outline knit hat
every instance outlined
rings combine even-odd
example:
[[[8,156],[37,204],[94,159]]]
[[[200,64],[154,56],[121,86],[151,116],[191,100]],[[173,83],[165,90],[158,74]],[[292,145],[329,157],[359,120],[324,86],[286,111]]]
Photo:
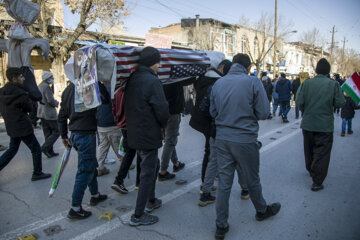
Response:
[[[48,79],[54,76],[53,75],[52,73],[48,71],[44,71],[42,74],[42,79],[43,81]]]
[[[329,62],[324,58],[323,58],[319,60],[316,66],[315,72],[318,74],[326,75],[330,73],[331,67]]]
[[[160,54],[158,50],[152,47],[145,47],[140,54],[139,63],[145,66],[150,67],[157,63],[160,63]]]

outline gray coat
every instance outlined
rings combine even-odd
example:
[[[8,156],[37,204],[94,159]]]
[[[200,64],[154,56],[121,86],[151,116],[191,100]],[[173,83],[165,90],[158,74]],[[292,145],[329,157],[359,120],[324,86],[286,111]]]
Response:
[[[236,63],[232,65],[232,66],[228,74],[216,81],[212,89],[210,97],[210,113],[215,120],[216,130],[216,138],[233,142],[242,143],[252,143],[257,141],[259,127],[258,120],[263,120],[268,117],[270,109],[270,105],[263,85],[260,79],[256,77],[247,75],[245,68],[241,65]]]
[[[57,114],[56,107],[58,107],[59,103],[54,97],[53,94],[52,90],[47,82],[48,81],[42,81],[38,87],[42,95],[42,98],[41,103],[38,104],[37,117],[40,118],[47,120],[57,120]]]

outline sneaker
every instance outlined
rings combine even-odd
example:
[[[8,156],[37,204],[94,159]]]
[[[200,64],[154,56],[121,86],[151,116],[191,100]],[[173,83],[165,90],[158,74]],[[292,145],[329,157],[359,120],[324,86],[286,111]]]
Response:
[[[216,186],[212,186],[210,192],[211,193],[215,194],[217,189]],[[204,187],[200,186],[200,194],[203,194],[203,188]]]
[[[106,164],[113,164],[117,161],[115,160],[110,158],[106,158],[104,162]]]
[[[103,194],[105,195],[103,195],[99,193],[98,197],[91,197],[90,201],[90,205],[92,206],[96,206],[97,204],[106,200],[107,199],[107,195]]]
[[[99,168],[98,171],[98,176],[101,176],[109,174],[110,170],[108,168],[104,167],[104,168],[100,170]]]
[[[178,160],[177,165],[174,165],[173,168],[173,172],[177,172],[181,170],[185,167],[185,163],[183,163],[179,161]]]
[[[39,174],[33,174],[31,180],[31,181],[35,181],[44,179],[52,177],[51,176],[51,174],[41,172],[43,173]]]
[[[215,202],[216,198],[217,197],[212,196],[211,193],[202,193],[199,200],[198,205],[202,207],[207,206],[207,205]]]
[[[145,213],[140,217],[138,218],[137,219],[133,213],[129,222],[130,227],[131,226],[148,225],[154,224],[159,221],[159,218],[157,216],[151,215],[147,213]]]
[[[250,195],[249,196],[249,191],[247,190],[241,190],[241,199],[245,200],[249,199]]]
[[[159,181],[164,181],[169,180],[175,178],[176,175],[168,172],[164,173],[166,174],[160,174],[160,173],[158,174],[159,178],[158,177]]]
[[[277,202],[278,203],[272,203],[272,204],[267,206],[265,213],[263,213],[257,212],[255,216],[256,220],[258,221],[262,221],[270,217],[275,215],[280,211],[281,205],[281,204]]]
[[[160,208],[162,205],[162,200],[157,198],[156,197],[154,201],[148,201],[146,205],[145,210],[146,213],[150,213],[155,209]]]
[[[320,185],[313,183],[311,189],[313,191],[318,191],[324,189],[324,187],[321,183]]]
[[[127,190],[123,183],[121,184],[119,184],[115,181],[111,186],[112,189],[122,194],[127,194],[129,192],[128,189]]]
[[[285,118],[283,120],[284,123],[289,123],[289,120]]]
[[[341,135],[341,137],[344,137],[345,136],[345,132],[342,132]]]
[[[139,185],[135,185],[134,190],[138,190],[139,189]]]
[[[70,219],[84,219],[90,217],[92,213],[89,211],[85,211],[80,205],[80,209],[79,211],[75,211],[71,208],[67,216]]]
[[[353,134],[353,131],[349,131],[347,132],[348,134],[349,135]]]
[[[225,238],[225,234],[229,231],[229,226],[228,226],[224,228],[216,227],[215,239],[217,240],[221,240]]]
[[[3,151],[8,149],[8,147],[1,145],[0,146],[0,151]]]

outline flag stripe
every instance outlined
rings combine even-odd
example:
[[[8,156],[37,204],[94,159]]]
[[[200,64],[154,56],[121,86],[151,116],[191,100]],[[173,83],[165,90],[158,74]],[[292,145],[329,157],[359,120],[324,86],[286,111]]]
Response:
[[[359,104],[360,102],[360,96],[358,96],[354,90],[346,83],[344,83],[341,88],[342,88],[343,91],[349,95],[351,99],[355,101],[356,104]]]
[[[360,77],[357,73],[356,71],[351,77],[353,81],[357,87],[360,92]]]

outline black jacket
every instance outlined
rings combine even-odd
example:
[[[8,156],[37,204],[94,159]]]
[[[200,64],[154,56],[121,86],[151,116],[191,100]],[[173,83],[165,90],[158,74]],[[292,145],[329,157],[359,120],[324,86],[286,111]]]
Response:
[[[185,102],[184,95],[183,87],[191,84],[194,82],[195,78],[190,78],[190,79],[173,83],[167,84],[166,83],[163,87],[165,96],[167,100],[169,107],[169,111],[171,115],[174,114],[179,114],[183,111]]]
[[[296,99],[296,95],[297,91],[300,86],[300,78],[295,78],[297,79],[293,80],[292,85],[292,92],[294,97],[294,101]]]
[[[210,69],[212,70],[207,71],[204,76],[200,77],[194,84],[195,89],[196,93],[196,98],[195,105],[193,109],[191,114],[191,118],[189,123],[191,127],[200,132],[208,136],[212,135],[212,127],[211,123],[212,119],[208,111],[203,111],[199,108],[202,101],[207,94],[208,88],[214,84],[216,80],[221,77],[221,73],[220,73],[214,69]]]
[[[272,82],[270,78],[266,76],[263,76],[261,79],[265,90],[269,101],[270,103],[272,99],[273,87]]]
[[[163,88],[159,79],[153,70],[148,67],[141,65],[139,65],[128,81],[125,91],[125,101],[124,105],[129,147],[134,149],[145,150],[150,150],[160,148],[162,145],[162,135],[161,128],[165,127],[169,116],[169,107],[164,94]]]
[[[70,131],[74,132],[87,133],[94,133],[97,129],[96,113],[97,109],[95,108],[82,112],[75,112],[74,105],[75,84],[71,83],[65,88],[62,94],[61,99],[60,109],[58,117],[58,123],[60,134],[63,139],[68,138],[67,133],[68,135],[68,125]],[[69,124],[67,124],[67,119],[70,119]]]
[[[6,130],[8,135],[13,138],[27,136],[33,133],[33,128],[28,113],[32,111],[32,101],[30,101],[28,92],[23,89],[21,85],[15,84],[9,82],[2,88],[0,88],[0,111],[2,116],[5,122]]]
[[[355,109],[360,109],[360,107],[356,105],[356,104],[351,98],[346,96],[346,98],[345,96],[346,101],[345,105],[341,108],[341,118],[350,119],[354,118],[355,113]]]

